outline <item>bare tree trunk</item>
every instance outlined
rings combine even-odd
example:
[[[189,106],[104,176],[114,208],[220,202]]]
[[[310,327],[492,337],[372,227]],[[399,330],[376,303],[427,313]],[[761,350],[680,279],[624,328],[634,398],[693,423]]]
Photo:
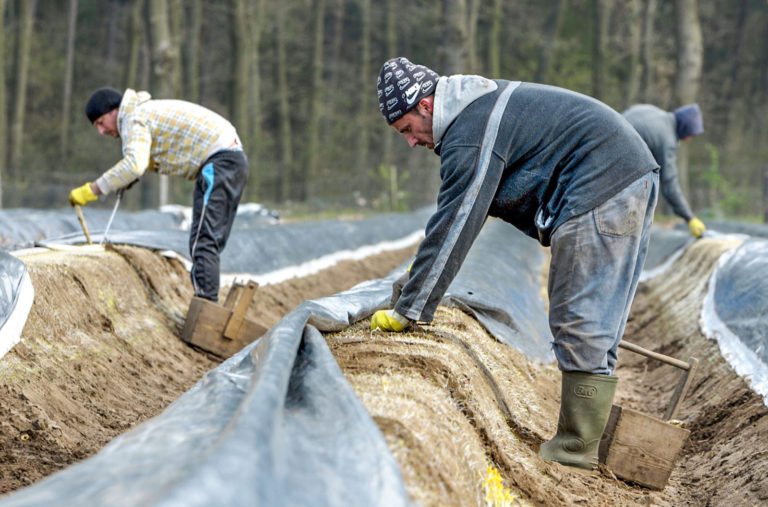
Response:
[[[629,32],[629,66],[625,99],[622,107],[626,109],[637,101],[638,91],[640,84],[640,80],[641,70],[639,57],[641,41],[641,25],[640,21],[641,13],[641,9],[640,0],[629,0],[629,6],[630,18],[628,22]]]
[[[289,96],[287,80],[287,60],[285,48],[285,5],[281,3],[276,5],[275,26],[275,32],[277,59],[277,72],[279,104],[279,132],[281,160],[279,175],[280,183],[280,192],[279,199],[282,203],[292,197],[293,191],[292,184],[293,162],[292,131],[290,117]]]
[[[369,107],[371,103],[371,96],[369,79],[370,67],[371,25],[370,19],[371,15],[371,0],[361,0],[361,61],[360,78],[361,80],[359,88],[360,98],[360,110],[358,113],[358,127],[357,160],[355,172],[358,176],[364,172],[368,167],[370,130],[368,118],[370,118]]]
[[[171,36],[168,9],[168,4],[166,0],[153,0],[149,2],[150,10],[150,24],[152,37],[153,89],[155,98],[172,98],[178,86],[174,81],[176,74],[175,68],[178,64],[178,49],[174,46]],[[168,177],[164,175],[159,175],[158,206],[164,206],[168,201]]]
[[[602,99],[604,92],[604,78],[606,70],[606,52],[608,33],[608,25],[612,0],[594,0],[594,27],[593,50],[592,83],[592,94],[595,98]]]
[[[398,56],[397,51],[397,0],[387,0],[386,5],[386,27],[387,59]],[[395,133],[392,129],[388,128],[384,130],[383,145],[383,154],[382,161],[384,165],[391,165],[393,160],[393,149]]]
[[[30,48],[37,0],[30,0],[22,3],[19,22],[20,27],[17,48],[16,85],[14,104],[15,108],[12,129],[12,133],[10,174],[17,176],[27,171],[21,171],[24,124],[25,118],[27,86],[30,58]]]
[[[129,54],[126,74],[125,87],[137,88],[138,84],[137,79],[140,54],[141,54],[143,25],[142,20],[142,11],[144,4],[144,0],[134,0],[133,4],[130,11]]]
[[[248,86],[250,71],[250,60],[249,56],[250,46],[248,34],[248,25],[246,0],[235,0],[232,15],[232,33],[233,41],[232,76],[233,74],[231,97],[231,118],[234,125],[243,136],[250,131],[248,105]]]
[[[199,61],[200,47],[200,35],[202,23],[202,4],[201,0],[188,0],[187,4],[191,4],[190,11],[190,17],[187,29],[187,39],[184,45],[186,61],[184,66],[186,83],[185,94],[188,100],[196,103],[200,101]]]
[[[176,68],[178,64],[178,48],[174,46],[170,29],[168,0],[153,0],[149,2],[150,10],[150,23],[152,42],[153,96],[161,99],[174,98],[174,93],[178,87],[175,82]]]
[[[60,154],[62,165],[66,166],[68,157],[69,133],[70,116],[73,74],[75,42],[77,19],[78,0],[70,0],[69,5],[68,32],[66,50],[66,63],[62,107],[62,114],[60,138]]]
[[[7,120],[5,74],[5,0],[0,0],[0,209],[3,209],[3,180],[6,174],[7,150]]]
[[[537,70],[534,78],[534,82],[545,83],[548,81],[553,51],[557,41],[567,9],[567,0],[558,0],[552,4],[554,5],[544,28],[544,41],[539,56],[539,60]]]
[[[503,10],[504,3],[503,0],[494,0],[492,22],[489,44],[488,65],[490,75],[494,78],[501,78],[501,33]]]
[[[643,14],[642,43],[641,57],[642,65],[642,72],[640,90],[640,100],[648,103],[651,99],[651,87],[654,78],[653,69],[653,61],[652,54],[654,30],[654,23],[656,8],[656,0],[646,0],[645,7]]]
[[[465,73],[467,50],[467,34],[465,18],[466,6],[466,0],[442,0],[442,31],[441,35],[442,43],[438,49],[441,72],[447,75]]]
[[[477,49],[477,34],[479,11],[481,0],[467,0],[469,3],[468,7],[467,26],[467,62],[465,72],[469,74],[477,74],[481,72],[481,67]]]
[[[745,28],[746,21],[750,3],[749,0],[742,0],[740,6],[736,24],[733,31],[734,37],[733,48],[728,52],[731,63],[731,71],[725,75],[721,95],[723,99],[720,109],[723,112],[721,130],[726,150],[731,146],[731,140],[735,137],[731,132],[732,119],[734,110],[736,83],[739,82],[738,77],[742,62]]]
[[[325,0],[316,0],[315,11],[313,74],[311,88],[311,108],[308,127],[308,155],[306,171],[304,182],[304,198],[310,200],[316,192],[315,187],[319,181],[319,164],[320,136],[319,129],[323,111],[323,102],[324,34]]]
[[[677,71],[675,76],[674,93],[678,105],[684,105],[695,101],[698,94],[702,69],[702,36],[698,11],[698,0],[675,0],[677,56]],[[677,158],[680,184],[683,192],[687,193],[689,187],[688,160],[688,150],[687,145],[683,144],[678,151]]]
[[[171,93],[171,97],[176,98],[180,98],[184,95],[183,70],[183,60],[181,57],[181,47],[184,29],[184,21],[182,0],[169,0],[169,25],[171,46],[173,49],[173,56],[174,60],[171,71],[173,88]]]
[[[250,119],[249,123],[250,129],[245,134],[245,148],[251,160],[258,161],[263,150],[261,139],[263,128],[263,119],[261,101],[261,79],[260,64],[261,52],[260,45],[264,25],[263,21],[265,4],[264,0],[257,0],[248,4],[247,13],[249,33],[249,55],[250,81],[247,94],[248,98],[248,108]],[[254,198],[257,194],[260,187],[260,180],[261,170],[251,170],[247,186],[251,192],[250,197]]]

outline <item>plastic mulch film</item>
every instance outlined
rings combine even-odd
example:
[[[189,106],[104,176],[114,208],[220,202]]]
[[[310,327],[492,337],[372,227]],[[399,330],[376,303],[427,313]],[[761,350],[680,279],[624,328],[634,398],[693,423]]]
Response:
[[[397,269],[387,278],[369,281],[334,296],[301,303],[263,337],[217,367],[158,416],[114,439],[100,453],[1,500],[4,505],[407,505],[408,500],[398,467],[377,427],[345,379],[319,331],[338,331],[388,305],[393,281],[402,273]],[[530,349],[542,355],[550,340],[546,324],[545,302],[524,293],[538,293],[538,278],[543,255],[536,243],[502,222],[490,222],[484,229],[444,302],[465,306],[485,319],[486,325],[498,331],[509,325],[499,339],[531,344]],[[513,299],[519,294],[526,302],[505,301],[501,306],[490,302],[505,294]],[[492,276],[478,276],[491,265]],[[501,322],[490,324],[494,317],[501,317]]]
[[[0,252],[0,359],[20,340],[21,334],[34,298],[34,290],[25,266],[20,260],[5,252]]]

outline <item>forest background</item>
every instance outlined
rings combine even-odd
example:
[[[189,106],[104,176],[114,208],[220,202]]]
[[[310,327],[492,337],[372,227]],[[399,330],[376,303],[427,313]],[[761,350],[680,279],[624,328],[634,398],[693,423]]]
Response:
[[[552,84],[593,96],[620,111],[634,103],[647,102],[668,110],[697,101],[704,114],[705,133],[682,145],[679,155],[681,183],[695,212],[701,217],[768,220],[768,0],[166,0],[0,0],[0,208],[65,208],[70,189],[96,178],[120,158],[120,141],[98,135],[83,113],[89,94],[101,86],[147,90],[156,98],[180,98],[196,102],[222,114],[237,127],[250,160],[251,176],[242,202],[257,202],[276,209],[332,213],[348,209],[403,210],[433,203],[439,179],[439,158],[425,148],[412,150],[383,120],[378,109],[374,86],[381,64],[390,57],[403,55],[444,75],[460,73]],[[191,204],[192,182],[150,174],[127,195],[122,209],[152,208],[164,203]],[[112,206],[108,197],[90,206]]]

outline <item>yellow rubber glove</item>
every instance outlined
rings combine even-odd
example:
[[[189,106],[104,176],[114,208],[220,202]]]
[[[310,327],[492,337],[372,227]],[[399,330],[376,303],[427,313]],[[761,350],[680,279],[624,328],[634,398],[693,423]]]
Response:
[[[373,316],[371,320],[371,330],[375,330],[380,329],[384,331],[391,331],[398,332],[402,331],[410,325],[410,320],[396,312],[395,310],[378,310]]]
[[[698,218],[694,217],[688,223],[690,232],[693,236],[697,238],[701,238],[703,234],[706,230],[705,224]]]
[[[70,193],[69,197],[69,201],[72,206],[78,205],[82,206],[97,199],[98,198],[91,189],[91,183],[89,182],[77,188],[73,189]]]

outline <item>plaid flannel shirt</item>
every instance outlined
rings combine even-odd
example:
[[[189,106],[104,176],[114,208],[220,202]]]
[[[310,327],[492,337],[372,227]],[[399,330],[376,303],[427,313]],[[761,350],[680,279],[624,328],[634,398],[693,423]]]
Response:
[[[118,113],[117,127],[122,141],[122,159],[102,175],[96,182],[102,193],[107,194],[127,185],[141,176],[147,170],[170,175],[182,176],[194,181],[203,162],[216,151],[230,147],[238,138],[234,126],[221,116],[199,105],[179,100],[152,100],[148,93],[126,89]]]

